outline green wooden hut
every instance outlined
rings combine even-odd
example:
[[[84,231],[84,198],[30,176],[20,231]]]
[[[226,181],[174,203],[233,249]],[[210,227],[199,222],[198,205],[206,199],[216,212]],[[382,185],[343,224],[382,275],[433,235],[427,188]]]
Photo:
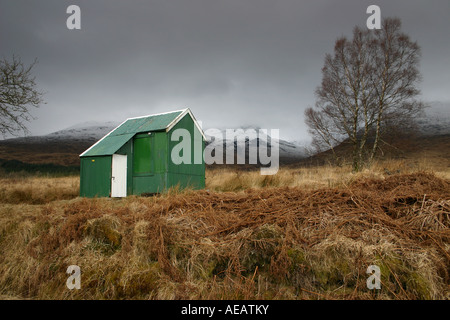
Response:
[[[203,154],[205,143],[204,133],[189,109],[188,109],[127,119],[117,127],[80,155],[80,197],[124,197],[128,195],[137,195],[159,193],[175,186],[182,188],[191,187],[197,189],[205,188],[205,165]],[[181,153],[190,154],[190,161],[173,161],[171,155],[175,146],[178,152],[181,141],[191,149],[184,148]],[[189,132],[190,141],[186,141],[178,134],[172,138],[177,129],[183,129],[184,133]]]

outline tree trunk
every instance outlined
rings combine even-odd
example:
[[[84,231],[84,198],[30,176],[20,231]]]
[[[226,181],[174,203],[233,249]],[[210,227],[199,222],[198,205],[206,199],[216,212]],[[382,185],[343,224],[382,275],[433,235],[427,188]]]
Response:
[[[383,105],[380,101],[380,107],[376,123],[376,128],[375,133],[374,142],[370,155],[369,159],[369,163],[372,164],[378,147],[380,137],[381,127],[381,123],[383,112],[384,110]]]

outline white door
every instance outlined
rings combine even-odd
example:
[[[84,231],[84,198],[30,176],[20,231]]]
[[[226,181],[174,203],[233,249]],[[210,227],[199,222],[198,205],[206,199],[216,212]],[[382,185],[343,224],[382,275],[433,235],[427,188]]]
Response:
[[[111,192],[111,197],[126,197],[127,193],[127,155],[123,155],[113,154],[112,159],[112,169]]]

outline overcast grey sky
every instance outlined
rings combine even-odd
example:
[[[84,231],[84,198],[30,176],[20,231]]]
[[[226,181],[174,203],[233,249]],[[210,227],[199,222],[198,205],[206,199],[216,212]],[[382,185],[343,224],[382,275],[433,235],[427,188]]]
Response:
[[[39,61],[34,70],[39,87],[46,92],[45,99],[48,103],[32,113],[38,118],[28,125],[32,135],[46,134],[85,121],[121,121],[127,118],[189,107],[205,127],[234,127],[244,125],[257,125],[266,129],[279,128],[281,138],[300,140],[308,136],[303,120],[303,109],[315,103],[314,90],[320,84],[324,55],[332,52],[335,40],[342,35],[350,36],[354,25],[365,26],[368,15],[365,11],[370,4],[380,5],[382,17],[400,17],[403,24],[403,30],[421,45],[422,98],[427,101],[450,101],[450,0],[414,0],[369,1],[355,0],[334,1],[264,0],[65,0],[40,1],[28,0],[0,0],[0,55],[7,58],[17,53],[28,64],[36,57]],[[81,7],[81,30],[67,30],[67,7],[73,4]]]

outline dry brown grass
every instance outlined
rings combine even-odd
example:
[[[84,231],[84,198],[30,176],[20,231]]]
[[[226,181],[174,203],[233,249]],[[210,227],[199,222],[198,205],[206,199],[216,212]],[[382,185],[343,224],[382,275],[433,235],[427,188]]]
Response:
[[[78,198],[78,181],[77,177],[59,178],[5,178],[0,181],[4,187],[0,199],[0,297],[43,299],[449,299],[450,231],[450,184],[446,171],[422,172],[418,166],[389,162],[362,173],[352,174],[349,169],[332,167],[283,169],[274,177],[263,177],[257,172],[231,172],[216,170],[207,172],[207,190],[179,192],[175,190],[163,195],[152,197],[130,197],[120,200]],[[372,264],[378,265],[382,273],[382,290],[371,291],[366,288],[366,268]],[[70,291],[66,287],[67,267],[73,264],[81,267],[81,290]],[[17,196],[17,190],[23,190],[26,196]]]
[[[58,200],[72,199],[77,197],[79,194],[79,176],[59,177],[47,177],[23,175],[12,175],[9,177],[0,178],[0,185],[2,186],[0,190],[0,203],[17,204],[43,204]]]
[[[294,168],[296,167],[282,167],[275,176],[261,176],[259,170],[243,171],[217,168],[206,172],[206,188],[210,190],[219,191],[240,191],[252,188],[279,187],[297,187],[309,190],[325,187],[344,187],[353,181],[363,178],[382,178],[393,174],[404,173],[412,173],[424,171],[432,172],[438,177],[450,179],[450,159],[443,160],[436,157],[429,158],[424,156],[412,159],[394,159],[375,162],[372,166],[357,173],[352,173],[351,165],[337,166],[328,165]]]

